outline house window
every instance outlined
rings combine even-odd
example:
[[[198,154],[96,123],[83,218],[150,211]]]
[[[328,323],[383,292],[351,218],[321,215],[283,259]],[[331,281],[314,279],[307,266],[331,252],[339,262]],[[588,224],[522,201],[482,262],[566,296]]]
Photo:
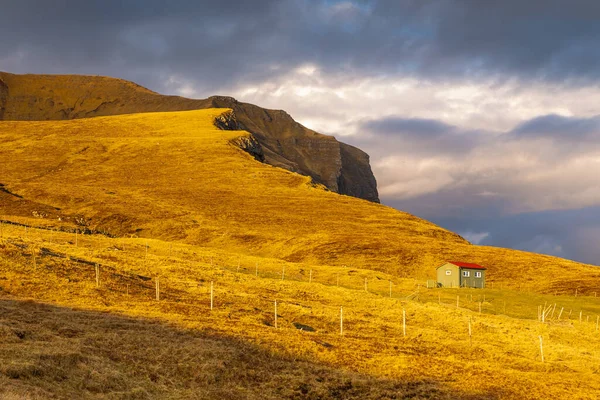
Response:
[[[470,271],[463,271],[462,273],[463,277],[469,277],[470,275]]]
[[[446,270],[446,275],[451,275],[451,270]]]
[[[475,276],[476,278],[480,278],[482,277],[482,273],[478,271],[476,273],[475,271]]]

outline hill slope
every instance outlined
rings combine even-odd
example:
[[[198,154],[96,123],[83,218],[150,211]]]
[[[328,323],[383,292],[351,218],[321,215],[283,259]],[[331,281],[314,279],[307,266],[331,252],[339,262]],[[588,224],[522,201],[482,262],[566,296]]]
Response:
[[[119,236],[133,235],[179,241],[294,262],[367,268],[405,277],[434,278],[435,267],[446,260],[456,259],[480,263],[488,267],[488,281],[514,285],[537,284],[537,290],[566,290],[578,285],[583,290],[597,284],[600,272],[597,268],[551,257],[516,251],[471,245],[457,235],[411,215],[377,204],[327,191],[313,184],[310,178],[257,162],[239,148],[239,143],[250,140],[248,132],[218,130],[213,124],[213,120],[227,111],[221,108],[197,111],[141,114],[50,122],[0,122],[0,159],[4,160],[0,196],[3,214],[16,217],[27,223],[60,225],[69,222],[72,227]]]
[[[241,148],[253,141],[249,132],[217,129],[213,122],[231,111],[223,108],[180,112],[139,114],[60,121],[0,121],[0,214],[0,384],[0,397],[9,399],[82,398],[141,399],[222,398],[332,399],[345,398],[484,399],[595,398],[600,388],[598,377],[600,299],[594,296],[600,280],[598,268],[555,258],[510,250],[470,245],[459,236],[426,221],[382,205],[328,191],[305,176],[259,162]],[[435,267],[449,258],[486,264],[491,289],[424,289],[425,279],[434,277]],[[538,321],[541,306],[547,312],[546,321]],[[544,344],[545,360],[540,359],[540,337]]]
[[[216,96],[201,100],[194,100],[176,96],[163,96],[130,82],[118,79],[94,76],[64,75],[17,75],[0,72],[0,120],[60,120],[135,113],[165,111],[179,111],[212,108],[231,108],[235,116],[233,125],[252,133],[261,145],[261,157],[267,163],[309,176],[333,191],[377,202],[379,201],[375,179],[370,168],[368,155],[355,147],[339,142],[333,137],[317,133],[296,122],[282,110],[268,110],[224,96]]]

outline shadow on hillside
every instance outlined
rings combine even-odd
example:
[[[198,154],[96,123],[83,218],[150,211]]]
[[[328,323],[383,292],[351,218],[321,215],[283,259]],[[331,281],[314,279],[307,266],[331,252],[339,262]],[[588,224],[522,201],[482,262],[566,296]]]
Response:
[[[444,399],[494,399],[505,397],[508,393],[473,394],[452,392],[441,383],[433,381],[397,381],[380,379],[343,370],[307,360],[287,357],[239,340],[174,327],[157,322],[105,313],[76,310],[29,301],[0,299],[0,398],[109,398],[138,399],[162,398],[235,399],[419,399],[427,398]]]

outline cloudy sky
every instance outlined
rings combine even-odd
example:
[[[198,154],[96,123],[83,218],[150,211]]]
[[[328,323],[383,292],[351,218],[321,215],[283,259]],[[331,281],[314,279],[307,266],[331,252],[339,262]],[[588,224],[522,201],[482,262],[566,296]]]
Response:
[[[302,124],[368,151],[384,203],[428,219],[457,232],[476,243],[524,249],[600,264],[600,4],[595,0],[431,0],[316,1],[310,0],[194,1],[122,0],[118,1],[26,0],[0,0],[0,70],[18,73],[71,73],[108,75],[130,79],[161,93],[201,98],[220,93],[269,108],[285,109]]]

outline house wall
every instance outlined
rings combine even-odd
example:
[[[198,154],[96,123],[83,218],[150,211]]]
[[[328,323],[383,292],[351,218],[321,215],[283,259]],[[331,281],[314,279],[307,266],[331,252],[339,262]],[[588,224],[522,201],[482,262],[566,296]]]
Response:
[[[465,268],[460,268],[460,283],[461,287],[485,288],[485,274],[486,270],[473,269]],[[463,277],[463,271],[469,271],[469,277]],[[481,278],[475,278],[476,272],[481,272],[482,275]]]
[[[443,288],[444,287],[460,287],[460,281],[459,268],[453,264],[447,263],[437,268],[437,282],[441,284]],[[446,270],[451,270],[450,275],[446,275]]]

